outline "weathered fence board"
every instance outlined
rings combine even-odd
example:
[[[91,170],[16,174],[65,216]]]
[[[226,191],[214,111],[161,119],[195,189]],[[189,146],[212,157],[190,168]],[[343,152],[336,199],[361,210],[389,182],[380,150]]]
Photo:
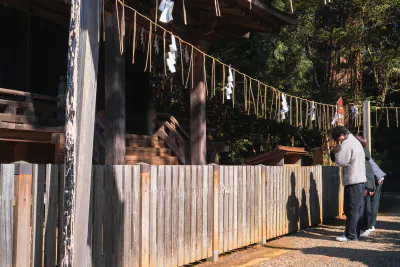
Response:
[[[14,188],[14,165],[1,165],[0,168],[0,233],[1,231],[0,238],[0,265],[6,267],[11,267],[13,264],[12,260],[13,248],[13,210]]]
[[[90,201],[88,233],[89,258],[92,266],[180,266],[207,258],[216,259],[219,254],[256,243],[263,243],[267,240],[317,224],[324,220],[340,215],[340,168],[316,166],[308,167],[284,166],[150,166],[145,164],[131,166],[94,166]],[[32,175],[30,179],[22,176],[15,179],[17,221],[13,221],[14,165],[0,165],[0,230],[5,234],[0,235],[0,266],[13,266],[12,257],[13,240],[25,240],[25,246],[14,244],[14,252],[24,256],[17,260],[27,266],[54,266],[61,261],[60,257],[63,245],[58,231],[62,228],[63,216],[62,189],[64,169],[62,165],[32,165]]]

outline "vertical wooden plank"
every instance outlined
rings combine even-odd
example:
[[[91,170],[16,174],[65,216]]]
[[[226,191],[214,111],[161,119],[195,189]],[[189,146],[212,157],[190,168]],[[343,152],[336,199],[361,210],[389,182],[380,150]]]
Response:
[[[203,190],[203,166],[196,166],[197,171],[196,176],[196,183],[197,191],[196,189],[197,194],[196,201],[196,234],[195,242],[197,247],[196,248],[196,254],[195,261],[202,259],[202,254],[203,240],[202,236],[203,226],[203,208],[202,204]]]
[[[270,184],[271,184],[269,179],[270,175],[270,170],[269,166],[265,166],[265,177],[266,189],[265,193],[266,199],[266,204],[264,210],[265,210],[266,222],[266,240],[269,240],[270,238],[270,219],[269,221],[270,215]]]
[[[124,178],[123,184],[124,204],[123,218],[124,222],[123,240],[123,265],[121,266],[128,267],[132,267],[132,251],[131,247],[132,239],[132,166],[126,164],[123,168],[124,174],[123,178]]]
[[[190,232],[191,240],[190,238],[191,245],[190,256],[191,254],[190,261],[193,262],[196,260],[196,217],[197,209],[196,205],[197,195],[197,185],[196,187],[197,171],[196,166],[192,166],[191,177],[190,176],[191,182],[191,196],[192,194],[191,203],[191,215],[190,226],[191,230]]]
[[[248,207],[250,211],[249,217],[250,233],[249,240],[249,244],[253,244],[254,242],[254,168],[253,166],[249,166],[249,175],[248,179],[249,183],[249,202]]]
[[[254,198],[254,238],[253,243],[258,243],[259,241],[259,232],[258,215],[259,204],[258,206],[259,195],[258,178],[259,178],[258,173],[258,166],[253,167],[252,168],[254,171],[253,175],[254,181],[253,190],[255,191],[253,192]]]
[[[171,262],[172,246],[171,241],[172,237],[171,228],[172,228],[171,221],[171,209],[172,179],[171,177],[172,173],[171,166],[169,166],[171,165],[165,166],[165,230],[164,228],[165,236],[164,242],[165,246],[165,266],[171,266]]]
[[[261,214],[262,234],[261,238],[262,240],[262,244],[264,244],[266,243],[267,235],[267,228],[266,209],[266,170],[265,166],[262,166],[261,175]]]
[[[141,193],[140,206],[141,204],[140,213],[140,221],[141,225],[140,234],[140,267],[148,267],[150,258],[149,256],[150,250],[149,246],[150,244],[150,210],[150,165],[146,164],[140,164],[140,181]]]
[[[15,166],[15,192],[16,200],[15,198],[14,220],[15,218],[14,225],[15,228],[14,233],[14,256],[15,266],[29,266],[30,258],[30,235],[31,219],[30,212],[31,208],[32,180],[32,164],[18,163]],[[54,233],[54,240],[56,237]],[[53,253],[56,253],[55,249]]]
[[[185,192],[187,192],[185,189],[185,178],[186,180],[185,171],[185,166],[178,166],[179,176],[179,223],[178,238],[179,242],[179,246],[178,250],[179,254],[178,259],[178,266],[181,266],[185,264],[185,228],[186,224],[185,219],[185,213],[186,203],[185,199],[186,197]]]
[[[278,169],[279,167],[274,166],[274,174],[273,172],[274,180],[274,237],[277,237],[278,233],[279,222],[278,217],[278,195],[279,183],[278,185],[279,180],[277,176],[278,176]]]
[[[282,178],[284,182],[283,184],[284,188],[283,187],[284,194],[283,198],[285,201],[286,208],[285,208],[283,212],[284,214],[284,226],[285,224],[284,231],[285,233],[289,233],[289,220],[288,215],[290,214],[288,210],[288,203],[291,192],[290,183],[290,171],[288,167],[284,167],[283,172]]]
[[[202,246],[201,259],[208,258],[208,218],[209,214],[208,212],[209,190],[208,183],[209,175],[208,166],[202,166],[203,177],[202,178],[203,193],[202,197],[203,219],[202,218],[203,223],[202,232]]]
[[[224,192],[223,194],[224,198],[223,207],[223,222],[224,220],[223,229],[224,236],[223,245],[224,249],[222,250],[225,252],[229,251],[229,192],[229,178],[228,180],[229,172],[229,167],[224,166],[223,169],[224,169],[223,176],[223,188]]]
[[[59,178],[58,184],[59,184],[58,210],[58,223],[57,236],[58,240],[57,253],[57,258],[58,266],[62,266],[62,257],[64,248],[63,245],[63,234],[62,229],[64,229],[64,202],[63,193],[65,190],[65,175],[64,177],[65,169],[65,165],[61,164],[63,165],[59,165],[59,170],[58,174]],[[93,211],[93,189],[91,185],[91,192],[90,190],[91,198],[91,211]],[[92,227],[93,221],[92,223],[93,218],[92,217],[93,213],[92,212],[89,222],[89,226]],[[90,257],[86,260],[89,262],[92,262]],[[43,177],[45,177],[45,173],[43,173]],[[90,234],[92,230],[92,228],[91,227],[90,230]],[[92,242],[92,238],[90,238],[90,242]],[[40,243],[41,247],[42,247],[43,243]],[[40,226],[43,226],[42,222]]]
[[[224,167],[220,166],[218,171],[219,177],[219,189],[220,187],[219,196],[219,225],[218,223],[219,231],[219,252],[222,253],[224,252],[224,220],[224,196],[225,192],[224,185]]]
[[[228,193],[229,201],[228,199],[229,204],[228,227],[229,230],[228,235],[228,249],[229,251],[233,250],[233,196],[234,194],[233,189],[234,191],[233,182],[233,167],[228,165],[227,169],[228,189],[229,195]]]
[[[179,204],[179,171],[178,166],[173,166],[171,167],[172,175],[172,191],[171,214],[172,220],[171,224],[172,228],[172,255],[171,266],[174,267],[178,266],[178,253],[179,245],[178,241],[179,221],[179,210],[178,212]]]
[[[192,195],[191,184],[191,166],[185,166],[185,200],[184,213],[185,221],[184,219],[185,225],[185,232],[184,230],[185,238],[185,264],[187,264],[191,262],[191,254],[190,252],[192,247],[191,246],[191,199]]]
[[[251,199],[251,168],[250,166],[246,166],[246,241],[245,245],[247,245],[251,244],[251,226],[252,228],[251,221],[251,208],[252,204]]]
[[[243,217],[242,226],[243,224],[242,233],[242,247],[247,245],[247,220],[247,175],[247,168],[246,166],[242,166],[242,172],[243,176],[242,181],[243,181],[242,185],[243,199],[242,212],[243,210]]]
[[[151,166],[150,177],[150,226],[149,224],[150,230],[150,248],[149,246],[150,259],[149,266],[152,267],[158,266],[156,261],[157,257],[157,221],[157,186],[158,166]]]
[[[122,207],[124,202],[122,185],[123,186],[123,165],[112,166],[114,167],[115,182],[114,180],[115,186],[113,202],[115,211],[114,222],[114,230],[113,237],[114,237],[113,241],[114,245],[113,256],[113,262],[115,266],[121,266],[123,260],[123,256],[122,252],[123,248],[123,236],[122,238],[123,230],[123,221],[122,217],[123,211]]]
[[[52,165],[48,164],[46,167],[46,191],[45,214],[45,227],[44,250],[44,266],[54,266],[56,263],[56,226],[57,216],[58,194],[58,165]]]
[[[281,213],[282,207],[282,188],[283,184],[282,174],[283,167],[278,166],[276,171],[277,187],[277,211],[276,209],[277,215],[277,236],[281,236],[282,224],[282,211]]]
[[[115,216],[115,212],[113,204],[114,194],[114,179],[113,166],[109,165],[110,166],[105,166],[104,189],[104,210],[103,214],[104,230],[103,244],[104,248],[104,265],[109,266],[113,265],[112,259],[113,253],[114,224],[113,217]]]
[[[218,202],[214,203],[214,167],[210,166],[207,167],[208,173],[208,198],[207,202],[208,208],[208,215],[207,213],[208,221],[207,229],[208,239],[208,247],[207,258],[212,258],[213,254],[213,243],[214,233],[213,235],[214,229],[214,205],[218,206]]]
[[[243,167],[241,166],[237,166],[239,167],[235,167],[237,172],[237,178],[238,176],[237,183],[237,199],[238,197],[237,204],[237,218],[238,222],[237,241],[237,245],[239,248],[242,247],[243,227],[244,226],[243,221]]]
[[[165,266],[165,246],[166,248],[165,241],[165,233],[164,235],[165,227],[165,214],[164,216],[165,206],[165,166],[158,166],[157,180],[158,197],[157,204],[158,204],[157,209],[157,266]],[[152,166],[152,168],[154,167],[156,166]]]
[[[132,202],[132,242],[131,246],[132,252],[132,267],[139,267],[140,265],[141,238],[140,234],[142,230],[141,227],[141,186],[141,175],[140,177],[141,167],[137,165],[132,167],[133,171],[132,184],[132,195],[133,193]]]
[[[31,237],[32,235],[31,250],[31,266],[42,266],[43,235],[44,206],[44,190],[46,173],[46,169],[45,165],[37,165],[33,165],[32,188],[32,230]],[[1,266],[7,266],[1,264]],[[62,215],[62,211],[60,214]]]
[[[256,236],[258,233],[256,225],[256,219],[257,215],[256,211],[257,207],[256,202],[257,204],[257,198],[256,193],[257,195],[256,184],[256,168],[257,167],[253,166],[251,168],[251,203],[252,207],[251,212],[252,212],[251,217],[252,228],[251,243],[253,244],[257,242],[256,240]]]
[[[11,267],[13,263],[13,215],[14,183],[14,165],[10,165],[2,164],[0,167],[0,233],[1,231],[0,238],[0,266]]]
[[[257,213],[258,215],[257,219],[258,235],[258,241],[261,245],[263,242],[263,229],[262,210],[263,205],[262,207],[263,200],[262,202],[263,193],[262,195],[263,190],[262,187],[264,186],[262,182],[262,166],[258,166],[257,169],[258,169],[257,172],[258,176],[257,177],[257,185],[256,189],[258,190],[257,196],[258,194],[258,199],[257,197],[258,203],[258,209]]]
[[[233,208],[234,212],[233,217],[233,249],[237,249],[238,247],[238,167],[236,166],[233,167],[233,190],[234,190],[233,194],[233,198],[234,204],[233,202],[234,207]]]
[[[93,166],[94,176],[93,187],[94,185],[94,193],[93,197],[94,201],[94,206],[93,229],[93,249],[92,247],[93,266],[97,267],[102,266],[103,262],[103,223],[102,225],[103,217],[104,195],[104,180],[105,166]]]
[[[221,222],[220,217],[219,207],[220,199],[220,167],[218,166],[213,166],[213,230],[212,237],[213,235],[212,248],[212,261],[214,262],[218,260],[219,253],[219,249],[223,249],[222,248],[219,243],[219,223]]]

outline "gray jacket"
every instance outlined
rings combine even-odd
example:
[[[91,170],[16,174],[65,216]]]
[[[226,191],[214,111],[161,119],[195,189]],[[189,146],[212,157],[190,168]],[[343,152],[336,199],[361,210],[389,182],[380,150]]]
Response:
[[[365,163],[366,160],[364,151],[362,146],[360,142],[351,134],[349,134],[342,143],[342,144],[337,147],[335,155],[335,160],[337,164],[343,168],[343,176],[342,181],[344,186],[349,185],[357,184],[366,182],[366,168]]]

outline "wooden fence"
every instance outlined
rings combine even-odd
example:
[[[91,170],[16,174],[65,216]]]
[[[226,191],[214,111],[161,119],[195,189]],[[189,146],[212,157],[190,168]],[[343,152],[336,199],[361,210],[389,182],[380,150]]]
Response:
[[[91,193],[88,247],[88,260],[92,266],[179,266],[207,258],[216,259],[219,254],[252,244],[263,243],[267,240],[317,224],[323,220],[339,215],[339,169],[335,167],[276,167],[254,166],[166,166],[132,165],[128,166],[94,166]],[[55,266],[60,263],[58,248],[62,248],[61,235],[57,230],[62,228],[62,205],[63,165],[40,165],[18,164],[14,165],[0,165],[0,266]]]

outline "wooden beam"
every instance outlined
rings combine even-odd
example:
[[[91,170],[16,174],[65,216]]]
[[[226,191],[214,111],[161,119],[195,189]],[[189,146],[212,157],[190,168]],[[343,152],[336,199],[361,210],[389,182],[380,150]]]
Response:
[[[90,249],[87,244],[88,236],[89,211],[94,131],[98,65],[101,0],[71,0],[71,17],[69,35],[67,87],[66,120],[66,144],[64,198],[63,243],[59,254],[62,260],[62,267],[81,266],[89,266]]]
[[[194,60],[193,58],[194,70],[193,74],[194,76],[194,80],[193,87],[190,93],[190,133],[191,165],[207,165],[206,146],[206,140],[207,142],[206,133],[206,93],[205,89],[204,78],[203,55],[196,51],[194,51]],[[207,47],[204,43],[201,48],[205,48]],[[204,51],[207,49],[201,49]]]
[[[105,165],[116,165],[125,164],[125,58],[125,54],[120,54],[120,44],[118,32],[116,9],[115,5],[113,5],[113,9],[111,14],[105,16],[106,31],[105,54],[105,124],[104,122],[105,129],[104,133],[105,137]]]

